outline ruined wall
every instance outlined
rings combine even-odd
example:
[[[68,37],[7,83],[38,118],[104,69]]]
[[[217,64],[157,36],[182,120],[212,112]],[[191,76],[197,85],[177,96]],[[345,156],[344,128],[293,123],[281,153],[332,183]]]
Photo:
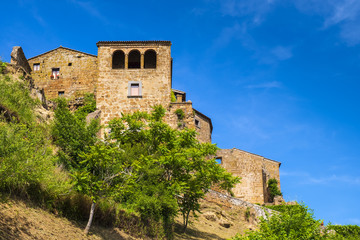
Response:
[[[29,59],[29,62],[32,69],[32,76],[36,84],[39,88],[43,88],[47,99],[57,98],[62,91],[65,97],[70,98],[78,93],[91,92],[95,92],[96,88],[96,82],[98,77],[97,66],[97,57],[93,55],[62,47],[59,48]],[[51,77],[53,68],[59,68],[60,70],[59,79],[52,79]],[[34,69],[34,64],[40,64],[39,70]]]
[[[165,115],[165,122],[170,125],[170,127],[177,129],[182,129],[186,127],[190,129],[195,129],[194,120],[194,114],[192,106],[192,104],[189,100],[189,102],[176,102],[170,103],[170,104]],[[181,109],[183,111],[185,116],[184,119],[180,120],[175,112],[177,109]]]
[[[102,124],[106,124],[112,119],[116,117],[120,117],[122,112],[127,113],[137,111],[151,111],[153,105],[162,104],[166,109],[169,105],[171,96],[171,57],[170,42],[160,41],[147,41],[143,42],[98,42],[99,77],[97,87],[97,106],[102,112]],[[141,54],[141,69],[128,69],[128,55],[131,50],[138,50]],[[155,50],[157,58],[156,68],[143,68],[144,56],[145,51],[150,49]],[[125,54],[125,68],[117,69],[112,69],[112,55],[117,50],[122,50]],[[135,97],[129,97],[129,85],[132,81],[141,83],[141,96]]]
[[[29,74],[31,73],[31,69],[29,64],[21,47],[19,46],[14,46],[12,51],[11,54],[11,64],[13,64],[17,66],[19,66],[23,68],[27,74]]]
[[[266,187],[268,179],[273,178],[278,179],[280,185],[279,169],[280,163],[275,161],[270,160],[258,155],[247,152],[234,148],[232,149],[222,149],[217,152],[217,157],[222,159],[222,166],[229,172],[236,176],[241,177],[241,182],[234,187],[233,191],[235,196],[243,200],[248,201],[252,203],[258,203],[262,204],[268,201],[267,191]]]

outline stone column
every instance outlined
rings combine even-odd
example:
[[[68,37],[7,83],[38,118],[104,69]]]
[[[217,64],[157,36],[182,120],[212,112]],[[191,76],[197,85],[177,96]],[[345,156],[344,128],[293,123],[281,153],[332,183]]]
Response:
[[[141,69],[144,68],[144,53],[141,53],[140,66]]]
[[[124,68],[127,69],[128,69],[128,53],[126,53],[125,56],[125,64]]]

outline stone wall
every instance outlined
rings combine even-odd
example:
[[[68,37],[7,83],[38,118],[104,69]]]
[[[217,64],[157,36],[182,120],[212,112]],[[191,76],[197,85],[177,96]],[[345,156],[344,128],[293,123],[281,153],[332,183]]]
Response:
[[[280,186],[280,180],[279,171],[280,163],[248,152],[234,148],[232,149],[222,149],[217,152],[217,158],[221,158],[221,164],[227,171],[241,178],[241,182],[234,187],[233,192],[236,197],[249,202],[262,204],[268,202],[267,181],[271,178],[276,178],[279,182],[279,188]]]
[[[201,142],[207,142],[211,143],[212,125],[211,119],[209,118],[205,115],[198,111],[194,109],[193,108],[195,116],[194,119],[195,124],[195,128],[198,134],[198,140]]]
[[[96,84],[98,76],[97,65],[97,57],[93,55],[70,49],[62,47],[60,47],[53,50],[29,59],[29,62],[32,69],[32,76],[36,84],[39,88],[43,88],[47,99],[57,98],[60,94],[67,98],[75,96],[79,93],[89,92],[94,93],[96,90]],[[60,70],[59,78],[55,79],[51,78],[53,68],[59,68]],[[34,64],[40,64],[40,68],[34,71]]]
[[[160,104],[165,107],[168,107],[171,99],[171,43],[164,41],[146,41],[144,42],[98,42],[99,77],[97,87],[97,107],[102,111],[101,123],[105,124],[115,117],[120,117],[122,112],[127,113],[137,111],[146,111],[148,112],[152,110],[152,106]],[[131,50],[138,50],[141,54],[141,69],[128,69],[128,55]],[[157,58],[156,68],[143,68],[144,54],[146,50],[155,50]],[[115,69],[112,68],[112,54],[119,49],[125,53],[125,68]],[[132,82],[136,82],[140,84],[141,96],[133,97],[129,97],[129,86]]]

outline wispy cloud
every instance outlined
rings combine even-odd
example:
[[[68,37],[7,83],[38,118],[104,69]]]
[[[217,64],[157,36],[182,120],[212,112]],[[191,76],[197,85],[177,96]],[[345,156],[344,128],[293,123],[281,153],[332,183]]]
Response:
[[[220,3],[220,10],[223,15],[228,15],[234,17],[251,16],[253,24],[261,24],[264,19],[266,15],[270,10],[274,2],[274,0],[253,0],[249,1],[233,0],[221,0]]]
[[[360,1],[356,0],[325,0],[321,1],[311,0],[297,0],[293,2],[295,3],[299,10],[307,13],[316,14],[324,18],[324,24],[323,28],[325,29],[329,28],[333,26],[338,26],[340,30],[340,36],[347,44],[351,46],[355,45],[360,44],[360,34],[358,30],[358,26],[360,25]]]
[[[71,1],[72,3],[80,7],[90,15],[94,17],[105,24],[109,24],[109,20],[94,6],[92,2],[88,1],[72,0]]]
[[[301,183],[306,184],[315,184],[324,185],[336,182],[344,184],[355,185],[360,185],[360,177],[356,177],[348,175],[336,175],[334,174],[329,176],[323,177],[317,177],[313,176],[309,173],[301,171],[281,171],[281,176],[288,177],[301,177],[302,179]]]
[[[272,82],[267,82],[258,84],[250,85],[249,85],[244,88],[253,89],[265,89],[278,88],[282,88],[282,86],[281,82],[275,81],[270,81]]]

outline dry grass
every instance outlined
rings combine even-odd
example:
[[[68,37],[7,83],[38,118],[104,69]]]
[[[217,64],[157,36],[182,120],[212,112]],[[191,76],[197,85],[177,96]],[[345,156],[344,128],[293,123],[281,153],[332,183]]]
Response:
[[[82,239],[91,240],[110,240],[114,239],[127,240],[135,240],[140,238],[135,238],[129,235],[117,228],[105,228],[93,225],[90,234],[87,236],[82,233],[86,223],[82,223],[71,221],[65,218],[57,216],[37,207],[33,207],[21,201],[16,200],[7,200],[6,203],[0,203],[0,239],[3,240],[60,240],[78,240]],[[204,200],[201,207],[202,215],[201,213],[196,221],[194,218],[189,219],[193,222],[183,234],[182,230],[181,216],[176,219],[175,234],[175,240],[186,240],[212,239],[223,240],[233,237],[238,232],[242,233],[246,230],[256,228],[256,220],[253,213],[250,214],[250,218],[246,219],[245,214],[246,209],[230,207],[215,202],[211,202]]]

